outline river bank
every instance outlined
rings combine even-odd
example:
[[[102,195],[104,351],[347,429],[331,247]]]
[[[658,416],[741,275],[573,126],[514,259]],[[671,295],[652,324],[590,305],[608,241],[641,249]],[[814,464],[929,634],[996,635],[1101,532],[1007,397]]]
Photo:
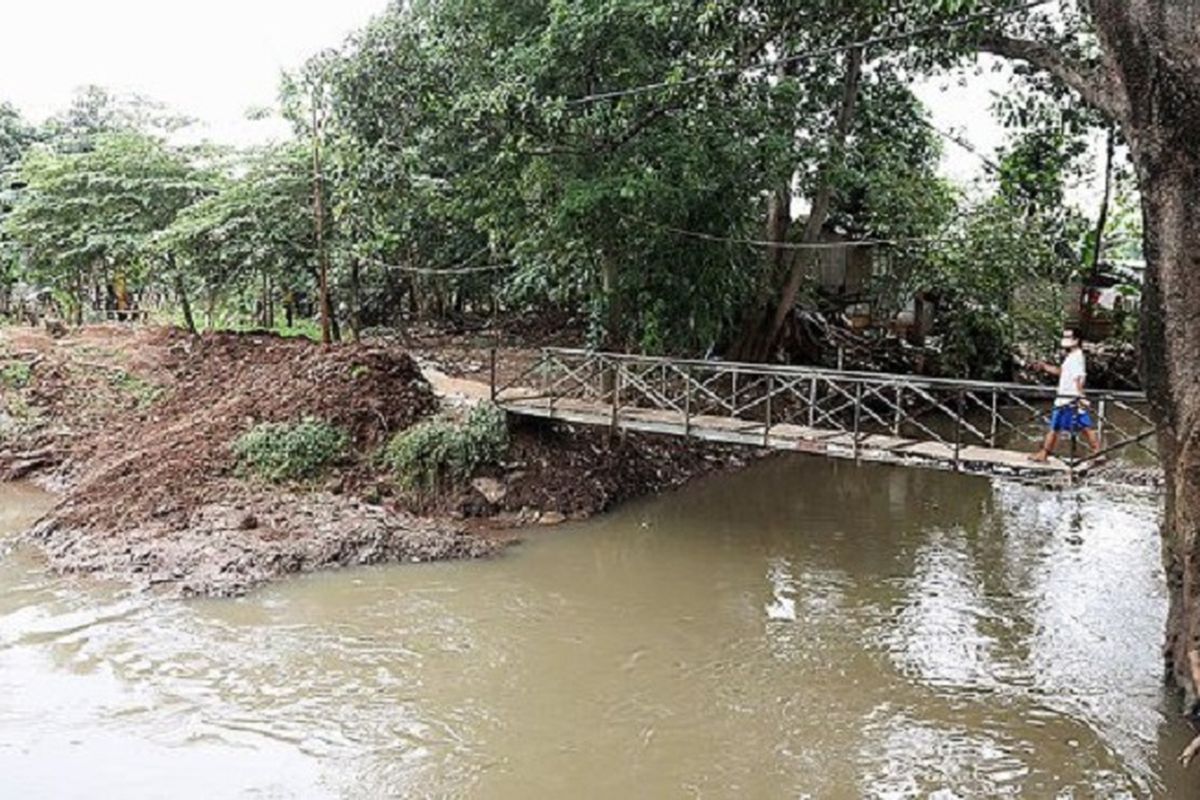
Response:
[[[4,394],[0,415],[0,480],[31,480],[58,493],[59,502],[28,534],[58,573],[98,575],[181,595],[236,596],[279,576],[349,565],[488,557],[511,545],[515,527],[585,518],[624,500],[676,486],[702,474],[743,464],[749,453],[650,437],[608,438],[596,432],[541,425],[514,425],[504,457],[470,477],[427,492],[408,491],[378,456],[391,438],[440,412],[454,414],[478,398],[481,388],[428,368],[437,390],[403,346],[385,341],[326,349],[305,340],[265,334],[210,334],[196,340],[176,330],[96,326],[56,339],[29,329],[0,330],[0,372]],[[318,419],[347,433],[350,450],[314,480],[271,483],[244,473],[233,451],[233,442],[257,424],[294,422]]]

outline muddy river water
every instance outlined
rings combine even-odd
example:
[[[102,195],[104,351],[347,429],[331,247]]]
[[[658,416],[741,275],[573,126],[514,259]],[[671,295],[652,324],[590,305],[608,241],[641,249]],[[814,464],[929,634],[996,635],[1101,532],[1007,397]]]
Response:
[[[1107,498],[1095,491],[1052,492],[939,473],[833,463],[799,457],[763,462],[739,474],[719,476],[590,522],[532,534],[525,544],[493,562],[399,566],[319,575],[278,584],[239,601],[168,602],[47,575],[34,555],[17,548],[0,559],[0,797],[318,798],[322,797],[621,798],[1196,797],[1200,782],[1173,764],[1189,737],[1161,683],[1159,651],[1164,607],[1152,502]],[[28,489],[0,485],[0,528],[11,533],[38,515],[48,499]]]

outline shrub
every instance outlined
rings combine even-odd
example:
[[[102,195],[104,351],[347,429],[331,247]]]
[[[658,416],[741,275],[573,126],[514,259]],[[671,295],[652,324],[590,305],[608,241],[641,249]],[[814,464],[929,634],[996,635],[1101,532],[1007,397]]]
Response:
[[[509,441],[506,416],[502,410],[492,404],[483,404],[474,408],[464,421],[441,417],[420,423],[394,437],[385,449],[383,459],[405,488],[433,490],[447,482],[459,483],[471,477],[479,467],[498,461],[507,449]]]
[[[19,361],[15,361],[0,367],[0,384],[7,388],[18,390],[27,387],[32,379],[32,369],[29,364]]]
[[[299,423],[266,423],[258,425],[235,441],[233,449],[241,468],[273,482],[300,480],[316,477],[329,464],[345,454],[349,446],[349,437],[336,427],[318,420],[306,419]]]

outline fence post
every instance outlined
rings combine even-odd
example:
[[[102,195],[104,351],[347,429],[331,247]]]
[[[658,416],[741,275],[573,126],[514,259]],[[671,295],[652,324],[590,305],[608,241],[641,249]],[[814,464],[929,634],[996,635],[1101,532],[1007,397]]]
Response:
[[[862,382],[856,382],[855,402],[854,413],[854,428],[853,432],[854,458],[856,462],[859,460],[859,453],[860,449],[859,442],[859,437],[861,420],[862,386]]]
[[[739,393],[739,371],[735,367],[732,374],[732,394],[730,414],[731,418],[737,416]]]
[[[900,435],[903,418],[903,388],[902,384],[897,384],[895,388],[895,411],[892,431],[894,436],[899,437]]]
[[[692,405],[692,386],[693,382],[691,365],[685,367],[684,430],[685,439],[690,438]]]
[[[808,428],[815,428],[816,412],[817,384],[817,379],[814,375],[810,380],[809,409],[809,415]]]
[[[1078,448],[1078,433],[1076,429],[1075,421],[1073,420],[1071,428],[1069,458],[1069,479],[1070,483],[1074,483],[1076,468],[1078,464],[1078,458],[1077,454]]]
[[[954,446],[954,468],[955,472],[961,472],[962,427],[962,423],[964,399],[963,391],[960,389],[957,394],[956,405],[955,448]]]
[[[993,448],[997,448],[998,425],[999,421],[998,416],[998,391],[993,388],[991,400],[991,418],[990,425],[989,446]]]
[[[622,384],[622,366],[619,362],[614,364],[614,380],[612,400],[612,406],[611,429],[612,433],[617,433],[619,426],[620,397]]]
[[[1106,417],[1106,409],[1107,407],[1105,398],[1100,398],[1098,408],[1097,429],[1097,436],[1103,443],[1103,439]]]
[[[768,374],[767,382],[766,409],[766,418],[764,436],[764,448],[769,448],[770,444],[770,436],[772,421],[772,407],[773,389],[774,383],[773,378],[773,374]]]

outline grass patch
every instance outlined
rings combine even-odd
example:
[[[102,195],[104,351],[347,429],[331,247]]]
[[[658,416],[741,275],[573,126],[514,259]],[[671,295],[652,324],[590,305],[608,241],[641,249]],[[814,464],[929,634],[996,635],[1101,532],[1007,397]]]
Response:
[[[141,408],[145,408],[157,401],[163,394],[163,388],[136,375],[120,369],[109,376],[109,381],[112,386],[122,392],[132,397]]]
[[[492,404],[484,404],[473,409],[464,421],[440,417],[420,423],[394,437],[384,450],[383,460],[404,487],[411,490],[435,490],[448,482],[459,483],[468,479],[481,467],[498,461],[506,452],[509,442],[506,416],[502,410]]]
[[[232,448],[242,470],[272,482],[297,481],[318,477],[330,464],[345,456],[350,446],[349,437],[338,428],[320,420],[306,419],[298,423],[265,423],[258,425],[235,441]]]

